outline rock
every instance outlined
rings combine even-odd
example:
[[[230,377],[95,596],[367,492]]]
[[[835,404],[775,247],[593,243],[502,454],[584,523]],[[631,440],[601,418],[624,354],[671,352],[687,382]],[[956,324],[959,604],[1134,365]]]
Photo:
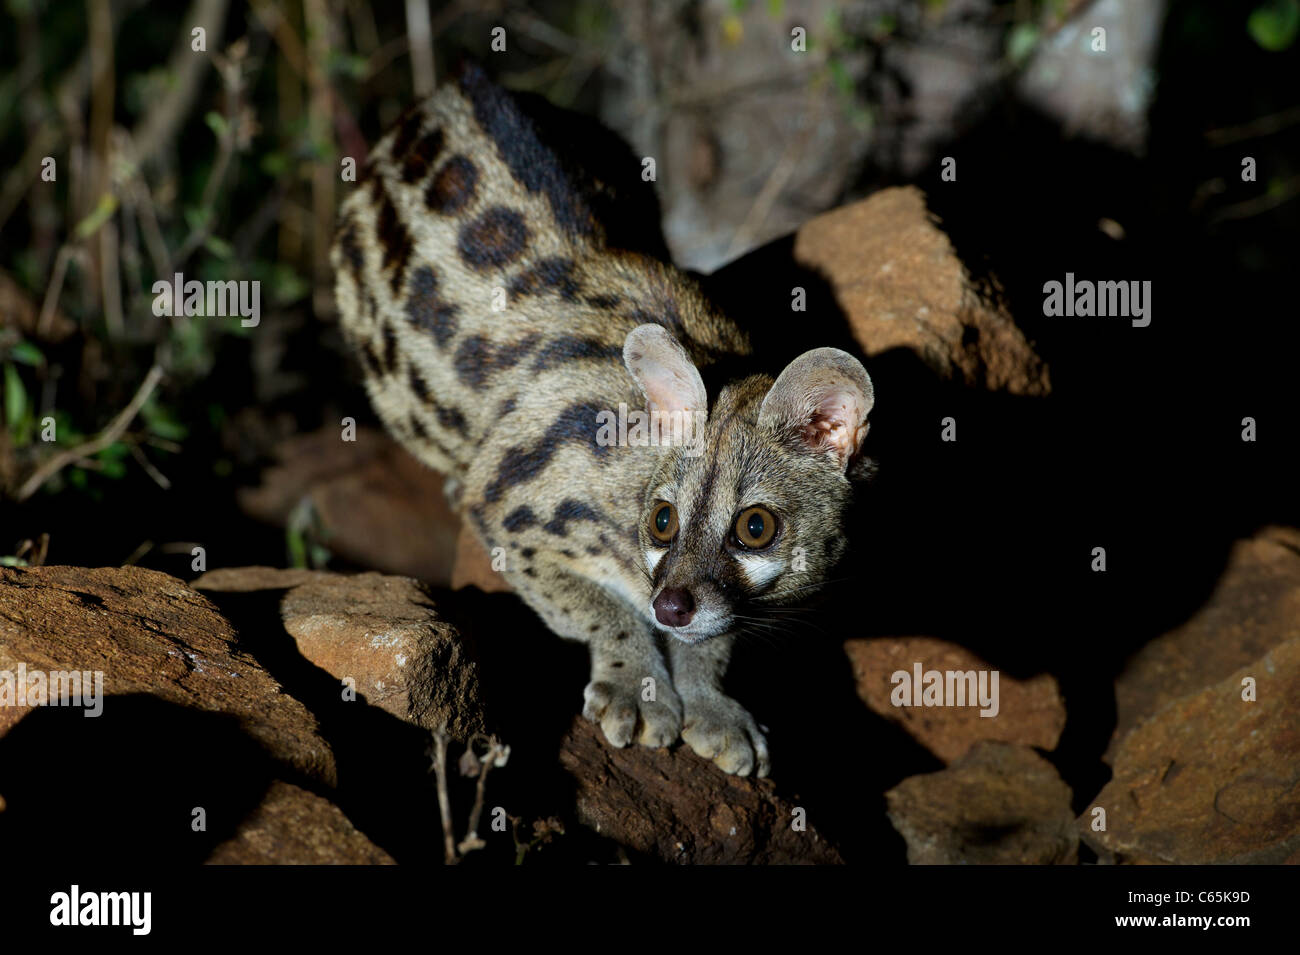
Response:
[[[578,820],[600,834],[640,852],[671,862],[687,864],[841,864],[839,852],[816,831],[815,820],[808,820],[805,832],[792,829],[797,805],[777,795],[772,781],[728,776],[681,744],[670,750],[633,745],[619,750],[608,745],[594,725],[578,716],[564,740],[560,755],[561,764],[575,778]]]
[[[952,763],[982,739],[1024,744],[1050,751],[1055,748],[1065,724],[1066,711],[1055,678],[1045,673],[1023,681],[999,672],[997,716],[981,717],[981,706],[895,707],[890,700],[895,687],[890,676],[901,669],[911,675],[917,662],[926,670],[979,671],[992,669],[989,664],[963,648],[939,639],[920,637],[845,641],[845,648],[853,667],[859,695],[872,711],[898,724],[944,763]]]
[[[422,464],[381,432],[359,427],[355,441],[343,441],[336,427],[290,438],[280,446],[280,463],[264,472],[261,487],[240,490],[239,506],[255,518],[284,527],[304,499],[309,503],[325,543],[332,552],[354,563],[443,585],[450,581],[460,523],[444,497],[442,476]]]
[[[1172,701],[1126,735],[1114,753],[1114,776],[1077,822],[1081,836],[1105,860],[1122,863],[1222,864],[1276,864],[1295,859],[1300,851],[1300,719],[1295,706],[1300,697],[1300,639],[1291,639],[1212,686]],[[1092,831],[1095,807],[1105,809],[1105,831]],[[1254,678],[1256,700],[1243,700],[1243,679]]]
[[[910,864],[1074,864],[1077,860],[1077,841],[1071,807],[1071,791],[1050,763],[1026,746],[986,741],[976,743],[967,754],[939,773],[908,777],[885,794],[890,821],[906,841]]]
[[[1005,308],[975,286],[948,239],[926,208],[924,193],[914,187],[884,189],[866,199],[817,216],[800,228],[793,245],[796,261],[823,274],[832,287],[838,304],[849,320],[855,340],[869,357],[897,347],[911,349],[936,373],[977,387],[1023,395],[1044,395],[1050,391],[1049,370],[1024,337]]]
[[[1233,545],[1226,568],[1208,602],[1183,624],[1151,642],[1134,655],[1116,681],[1117,725],[1106,757],[1113,762],[1116,749],[1133,728],[1174,701],[1218,683],[1282,643],[1300,638],[1300,530],[1274,527]]]
[[[191,582],[190,586],[196,590],[215,592],[247,593],[269,590],[287,590],[319,577],[330,576],[329,572],[295,568],[277,568],[262,566],[247,566],[231,568],[217,568],[206,572]]]
[[[213,570],[193,582],[196,589],[233,592],[286,589],[279,608],[282,621],[304,658],[341,680],[351,677],[364,700],[400,718],[431,730],[445,723],[450,736],[463,741],[486,728],[480,693],[478,663],[454,627],[439,618],[432,598],[422,584],[409,578],[370,573],[349,575],[326,572],[251,567]]]
[[[355,828],[339,808],[327,799],[282,780],[275,780],[259,806],[240,823],[234,835],[216,847],[206,861],[213,865],[390,865],[395,861]]]
[[[354,576],[324,575],[288,591],[280,605],[285,628],[294,638],[304,657],[340,679],[354,677],[358,691],[371,703],[400,718],[432,730],[445,724],[450,737],[463,741],[485,730],[478,663],[453,626],[439,619],[433,600],[417,580],[369,573]]]
[[[0,569],[0,671],[17,672],[20,664],[28,671],[103,671],[104,717],[112,717],[114,698],[139,693],[170,704],[235,717],[240,730],[257,742],[271,757],[322,783],[333,785],[336,777],[335,758],[310,712],[291,696],[254,660],[241,650],[233,628],[204,597],[170,575],[134,567],[92,569],[56,566],[24,569]],[[0,707],[0,737],[11,731],[34,707]]]

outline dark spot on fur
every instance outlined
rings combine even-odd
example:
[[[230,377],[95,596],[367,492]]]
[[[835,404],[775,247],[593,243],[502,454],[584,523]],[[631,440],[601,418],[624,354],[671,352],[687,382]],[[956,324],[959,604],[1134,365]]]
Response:
[[[424,196],[426,205],[431,211],[446,215],[456,213],[474,197],[478,176],[477,167],[464,155],[454,155],[442,165],[428,185]]]
[[[422,440],[428,440],[429,436],[428,431],[419,419],[414,414],[410,414],[409,421],[411,430],[416,437]]]
[[[390,278],[392,289],[396,296],[402,286],[404,275],[412,250],[410,235],[389,198],[385,192],[377,222],[377,234],[383,249],[383,269],[392,271]]]
[[[381,377],[384,372],[384,367],[374,347],[373,343],[367,341],[362,346],[360,350],[364,363],[372,377]]]
[[[596,442],[596,417],[601,409],[595,402],[580,402],[566,408],[547,429],[541,439],[531,448],[516,446],[507,450],[498,466],[497,475],[485,490],[484,497],[489,503],[498,500],[506,488],[527,482],[537,476],[547,466],[561,443],[576,442],[586,444],[597,458],[605,456],[609,449]]]
[[[574,552],[568,549],[563,549],[559,552],[564,556],[571,559],[575,559],[577,556]]]
[[[459,307],[445,302],[439,297],[437,275],[430,266],[421,266],[413,272],[408,288],[408,299],[406,305],[406,311],[409,321],[418,328],[430,332],[439,346],[444,348],[456,332]]]
[[[408,381],[411,389],[423,403],[429,403],[431,399],[430,391],[427,384],[414,366],[408,367]]]
[[[508,289],[513,297],[519,297],[535,294],[546,289],[555,289],[566,301],[576,301],[576,294],[580,289],[580,284],[573,276],[577,264],[572,259],[560,257],[552,257],[541,260],[520,273],[512,281]]]
[[[521,555],[526,559],[531,559],[536,553],[534,548],[526,547],[521,550]]]
[[[498,371],[512,367],[525,357],[536,345],[541,338],[541,333],[533,333],[517,342],[497,345],[481,335],[471,336],[463,341],[457,350],[454,360],[457,375],[463,383],[474,389],[480,389],[490,376]]]
[[[523,573],[527,576],[531,578],[535,578],[536,574],[535,570],[531,567],[527,567],[523,569]]]
[[[568,361],[593,358],[622,359],[623,350],[621,345],[606,344],[590,337],[562,336],[551,341],[539,352],[531,367],[535,371],[546,370]]]
[[[479,271],[483,271],[508,264],[518,258],[523,252],[529,239],[529,231],[522,215],[517,211],[501,206],[494,206],[472,221],[463,226],[458,236],[458,250],[465,263]]]
[[[425,118],[420,105],[416,104],[407,109],[399,121],[397,128],[397,133],[393,142],[391,154],[394,158],[400,160],[410,148],[419,134]]]
[[[471,103],[478,123],[493,141],[513,176],[531,192],[545,194],[557,222],[566,232],[589,236],[596,232],[590,210],[574,190],[557,157],[543,145],[531,120],[524,115],[510,94],[492,82],[480,67],[469,63],[463,70],[458,82]]]
[[[357,240],[357,233],[355,221],[349,218],[345,226],[340,232],[338,238],[338,246],[355,280],[360,284],[362,280],[361,275],[364,264],[364,255]]]
[[[504,518],[502,524],[509,532],[516,533],[534,525],[538,522],[536,516],[532,510],[526,506],[521,506],[514,510]],[[524,556],[530,556],[526,550]]]
[[[430,165],[442,150],[444,142],[444,134],[442,129],[438,128],[420,138],[406,156],[402,170],[402,181],[408,184],[413,184],[425,176]]]
[[[559,536],[567,536],[568,529],[567,525],[569,521],[589,521],[598,523],[603,520],[602,515],[586,504],[575,499],[569,498],[557,505],[551,519],[543,528],[550,533]]]
[[[456,407],[436,406],[435,411],[438,421],[441,426],[455,431],[463,437],[468,438],[468,425],[463,413]]]
[[[391,371],[398,369],[397,356],[398,344],[396,335],[391,325],[384,323],[382,329],[384,348],[383,357],[385,366]]]
[[[501,404],[498,410],[498,416],[503,417],[514,411],[517,406],[517,399],[513,396],[504,400]]]
[[[585,548],[586,554],[593,556],[599,556],[602,552],[599,547],[589,545]]]
[[[611,664],[611,668],[621,668],[626,664],[622,661],[617,661]]]
[[[585,300],[587,304],[597,308],[606,309],[612,309],[617,307],[621,302],[621,297],[616,294],[596,294],[598,295],[588,296]]]
[[[599,630],[599,624],[592,624],[589,628],[589,632],[594,633]]]
[[[616,635],[616,640],[621,641],[628,639],[628,634],[625,632],[621,632]]]

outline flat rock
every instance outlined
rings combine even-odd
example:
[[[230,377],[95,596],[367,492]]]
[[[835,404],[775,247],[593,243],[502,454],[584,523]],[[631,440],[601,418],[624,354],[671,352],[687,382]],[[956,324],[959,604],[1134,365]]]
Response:
[[[1071,791],[1048,761],[1026,746],[986,741],[976,743],[966,755],[938,773],[908,777],[885,794],[889,819],[907,843],[908,859],[911,864],[1074,864],[1077,860],[1077,839],[1071,807]]]
[[[206,861],[210,865],[392,865],[395,860],[356,829],[340,809],[327,799],[285,781],[275,780],[258,807],[241,822],[233,836],[216,847]]]
[[[1228,864],[1253,863],[1273,864],[1300,860],[1300,711],[1300,639],[1291,639],[1212,686],[1174,700],[1127,734],[1114,752],[1114,776],[1077,822],[1081,836],[1106,860],[1121,863]],[[1255,702],[1243,700],[1245,678],[1255,680]],[[1105,810],[1105,831],[1093,831],[1098,806]]]
[[[815,217],[799,229],[793,247],[797,262],[820,272],[831,285],[838,304],[847,317],[855,339],[868,357],[896,348],[912,349],[934,372],[972,386],[1024,395],[1042,395],[1051,391],[1048,370],[991,289],[977,287],[933,215],[927,210],[924,193],[914,187],[887,188],[868,198]]]
[[[1117,724],[1107,756],[1111,762],[1120,743],[1136,726],[1178,699],[1218,683],[1284,642],[1300,639],[1300,529],[1272,527],[1233,545],[1226,568],[1207,603],[1182,625],[1150,642],[1131,658],[1116,681]]]
[[[691,864],[841,864],[839,852],[817,832],[814,819],[807,819],[805,831],[794,830],[796,804],[776,794],[773,781],[728,776],[681,744],[669,750],[634,745],[619,750],[607,744],[597,727],[578,716],[562,744],[560,763],[575,778],[578,820],[600,834],[640,852],[671,862]]]
[[[986,672],[995,669],[966,649],[933,637],[846,640],[845,650],[852,664],[859,695],[872,711],[896,723],[946,764],[963,756],[977,741],[986,740],[1018,743],[1049,751],[1055,748],[1065,725],[1066,710],[1055,679],[1046,673],[1021,681],[999,671],[996,716],[981,717],[979,704],[963,706],[894,706],[890,698],[896,687],[890,676],[901,669],[911,675],[917,662],[926,670]]]
[[[238,498],[241,508],[255,518],[282,527],[306,500],[328,548],[351,562],[390,573],[407,575],[442,585],[450,581],[460,523],[443,495],[443,477],[420,462],[380,431],[358,427],[355,441],[342,441],[341,428],[325,428],[313,433],[295,436],[278,446],[279,462],[263,473],[260,487],[241,489]]]
[[[478,662],[455,628],[439,618],[432,595],[418,580],[375,573],[350,575],[327,572],[248,567],[211,570],[194,582],[195,589],[232,592],[285,589],[279,610],[285,630],[292,636],[304,658],[341,680],[351,678],[364,700],[404,720],[434,731],[444,723],[450,736],[463,741],[485,729]]]
[[[102,671],[106,715],[111,715],[115,695],[144,694],[171,704],[235,717],[241,729],[275,759],[330,786],[337,780],[334,756],[310,712],[291,696],[253,659],[239,648],[235,631],[210,602],[174,576],[135,567],[93,569],[55,566],[0,570],[0,671],[16,672],[21,663],[30,671]],[[33,707],[0,706],[0,738],[7,734]]]
[[[478,663],[454,627],[439,619],[433,599],[417,580],[371,573],[355,575],[322,575],[289,591],[281,602],[282,620],[304,657],[340,679],[352,677],[368,701],[402,719],[433,730],[445,724],[450,737],[461,740],[485,731]]]

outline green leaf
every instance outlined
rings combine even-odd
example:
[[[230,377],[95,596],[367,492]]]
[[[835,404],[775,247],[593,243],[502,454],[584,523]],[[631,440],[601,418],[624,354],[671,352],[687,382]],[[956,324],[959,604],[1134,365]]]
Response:
[[[45,358],[37,346],[30,342],[20,341],[10,348],[8,354],[9,359],[20,364],[38,367],[45,364]]]
[[[110,193],[105,193],[100,198],[96,208],[75,227],[74,233],[78,239],[85,239],[94,234],[115,212],[118,206],[117,197]]]
[[[19,431],[22,424],[27,415],[27,395],[23,382],[16,369],[11,363],[5,362],[4,369],[5,419],[8,430],[15,434]]]
[[[219,139],[223,138],[227,135],[228,129],[228,124],[224,116],[214,111],[210,111],[205,114],[204,119],[205,123],[210,127]]]
[[[180,441],[188,436],[188,429],[176,416],[170,409],[151,399],[141,409],[141,417],[150,433],[167,440]]]
[[[211,253],[221,259],[229,259],[233,257],[234,251],[230,243],[215,236],[208,236],[204,243],[204,247]]]
[[[1025,61],[1033,51],[1039,39],[1039,28],[1033,23],[1019,23],[1012,28],[1007,37],[1006,44],[1006,56],[1013,65],[1019,65]]]
[[[1300,28],[1300,0],[1273,0],[1256,8],[1249,16],[1247,22],[1247,31],[1260,47],[1271,52],[1278,52],[1288,49],[1293,43]]]
[[[259,169],[272,178],[281,178],[291,170],[291,161],[289,156],[279,151],[273,151],[265,154],[259,161]]]

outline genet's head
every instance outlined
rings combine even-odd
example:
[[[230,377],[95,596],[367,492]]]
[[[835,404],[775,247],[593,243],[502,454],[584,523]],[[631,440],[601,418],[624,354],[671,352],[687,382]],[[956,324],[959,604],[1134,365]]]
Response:
[[[874,399],[871,380],[860,362],[845,351],[829,348],[812,349],[790,363],[776,380],[758,375],[724,386],[710,409],[700,373],[674,336],[659,325],[641,325],[629,334],[624,349],[625,364],[645,395],[649,412],[659,412],[662,459],[645,497],[638,534],[652,593],[648,613],[660,629],[690,644],[740,629],[763,607],[797,602],[818,589],[847,547],[841,522],[852,495],[851,479],[866,477],[872,464],[861,452]],[[665,425],[685,418],[695,423],[675,440]]]

